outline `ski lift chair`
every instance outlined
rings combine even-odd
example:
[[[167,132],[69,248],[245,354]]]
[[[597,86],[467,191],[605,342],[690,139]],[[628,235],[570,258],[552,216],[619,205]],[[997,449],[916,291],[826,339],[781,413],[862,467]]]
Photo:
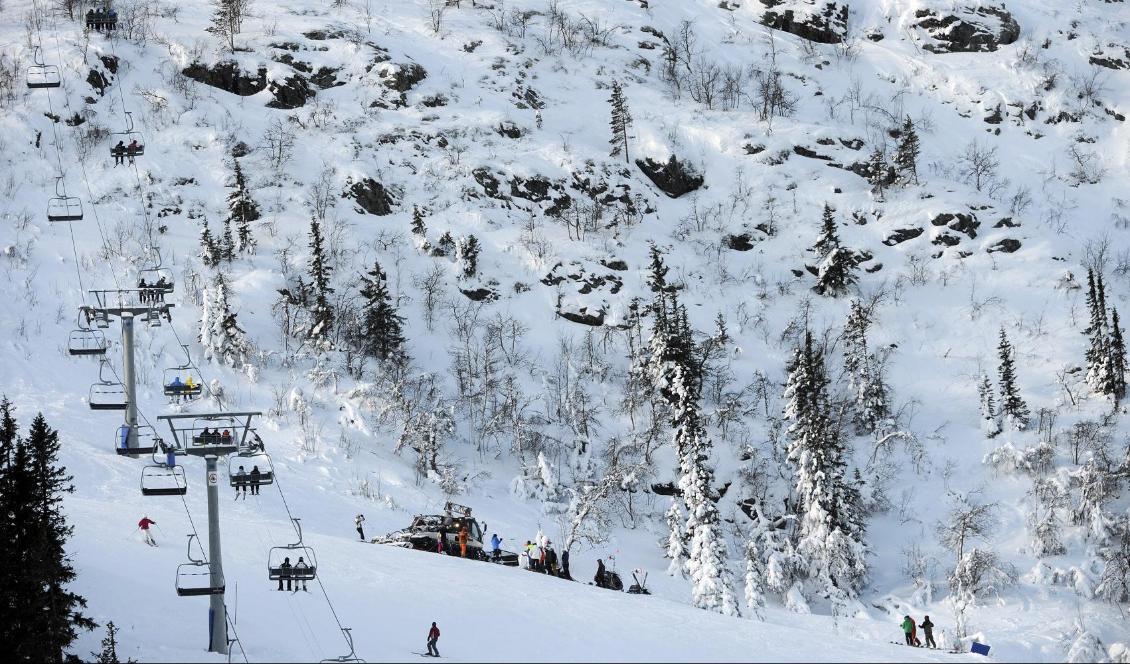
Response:
[[[110,152],[111,156],[134,157],[144,155],[144,140],[142,134],[135,129],[131,111],[125,111],[126,125],[125,129],[120,132],[112,132],[110,138]],[[119,155],[115,153],[115,144],[120,142],[127,147],[126,151]],[[136,141],[137,147],[129,150],[128,146]]]
[[[141,493],[146,496],[158,496],[173,495],[184,496],[187,492],[187,482],[183,466],[176,466],[170,467],[163,464],[143,467],[141,482]]]
[[[353,641],[351,633],[351,628],[341,626],[341,630],[350,649],[349,653],[335,658],[331,658],[320,660],[321,664],[336,663],[363,663],[366,661],[360,658],[356,655]]]
[[[161,316],[163,309],[159,307],[150,307],[142,320],[151,327],[161,327]]]
[[[189,562],[178,565],[176,576],[176,591],[179,596],[205,596],[224,593],[225,585],[222,578],[217,586],[212,584],[211,574],[207,560],[193,558],[192,551],[192,540],[197,536],[194,534],[188,534],[188,554]]]
[[[35,46],[33,53],[33,64],[27,68],[27,85],[29,89],[55,88],[61,86],[61,78],[58,66],[46,64],[42,61],[40,46]]]
[[[229,482],[231,487],[237,488],[245,484],[250,485],[251,481],[250,474],[252,468],[259,467],[260,473],[259,486],[273,484],[273,467],[269,455],[259,452],[254,453],[246,452],[241,452],[236,455],[228,457],[229,475]],[[238,474],[238,469],[242,465],[246,475],[241,478]]]
[[[298,535],[298,542],[278,547],[272,547],[269,552],[268,569],[269,580],[276,581],[281,580],[306,581],[315,580],[317,564],[313,549],[303,544],[299,518],[292,518]],[[303,568],[294,567],[300,556],[308,566]],[[286,558],[292,558],[290,569],[281,566]]]
[[[48,199],[47,214],[48,220],[52,222],[79,221],[83,219],[83,208],[79,198],[67,196],[63,177],[56,177],[55,196]]]
[[[136,442],[138,446],[132,448],[126,447],[127,442],[126,437],[128,430],[128,426],[123,424],[118,429],[116,433],[115,446],[116,453],[120,456],[146,454],[154,454],[157,448],[157,440],[152,427],[147,425],[138,425],[136,433]]]
[[[77,356],[105,355],[108,348],[108,342],[104,333],[99,330],[79,328],[70,332],[68,343],[68,355]]]
[[[193,400],[198,398],[202,395],[203,387],[201,373],[197,367],[192,364],[187,345],[181,345],[185,353],[186,360],[184,364],[164,369],[162,382],[164,395],[173,398],[179,398],[185,400]],[[186,381],[194,375],[199,379],[189,387]],[[183,376],[185,381],[179,381]]]
[[[104,381],[93,384],[89,390],[88,403],[92,410],[126,410],[128,403],[124,387],[120,382]]]
[[[174,289],[173,273],[170,269],[162,267],[162,258],[158,248],[151,248],[152,252],[156,254],[156,260],[139,270],[138,278],[140,282],[144,280],[150,293],[155,293],[162,296],[173,293]],[[162,285],[158,286],[162,281]]]
[[[238,423],[235,417],[226,416],[204,417],[194,420],[190,432],[189,445],[195,448],[208,448],[213,446],[225,448],[238,448],[241,437],[241,432],[245,429],[246,425]],[[225,439],[222,435],[223,430],[228,430],[231,436]],[[224,453],[229,453],[237,451],[236,449],[227,449]],[[211,433],[204,435],[203,430],[207,428]]]
[[[102,356],[99,368],[99,380],[91,386],[88,397],[89,407],[93,410],[126,410],[128,402],[124,385],[116,380],[111,380],[105,377],[105,371],[109,366],[106,358]]]

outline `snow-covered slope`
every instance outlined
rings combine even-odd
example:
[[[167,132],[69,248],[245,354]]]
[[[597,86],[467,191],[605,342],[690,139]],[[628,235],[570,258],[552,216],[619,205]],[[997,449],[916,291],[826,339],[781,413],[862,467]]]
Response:
[[[822,44],[762,25],[768,5],[804,18],[825,3],[692,0],[481,0],[435,14],[430,0],[354,0],[337,7],[297,0],[255,0],[232,54],[209,32],[210,4],[117,3],[123,24],[113,42],[37,1],[3,0],[0,62],[17,80],[0,107],[1,388],[25,420],[40,409],[61,432],[77,491],[67,501],[78,582],[96,620],[120,624],[123,652],[144,661],[206,660],[205,601],[176,597],[171,586],[186,534],[205,520],[203,467],[188,460],[188,499],[141,497],[137,485],[142,463],[112,453],[119,417],[90,411],[84,401],[98,363],[67,356],[65,342],[88,288],[133,287],[148,246],[157,246],[177,281],[171,324],[139,330],[139,407],[152,425],[162,412],[218,408],[216,401],[171,406],[161,392],[162,369],[183,363],[182,340],[228,409],[264,411],[258,424],[293,512],[318,555],[325,591],[366,660],[393,660],[419,649],[431,619],[443,627],[442,652],[457,659],[884,660],[955,656],[894,648],[901,616],[930,614],[947,644],[955,622],[945,581],[954,559],[935,536],[954,495],[997,503],[1000,523],[986,543],[1021,576],[969,610],[970,637],[993,645],[993,658],[1018,661],[1104,656],[1130,637],[1121,607],[1092,596],[1102,567],[1096,540],[1070,521],[1079,492],[1067,476],[1086,461],[1069,453],[1071,428],[1113,411],[1083,380],[1086,268],[1106,272],[1109,304],[1119,307],[1127,295],[1126,204],[1129,8],[1112,3],[863,1],[821,23]],[[633,297],[648,301],[649,244],[660,247],[695,330],[710,335],[720,314],[729,328],[728,379],[704,399],[733,570],[740,580],[750,521],[738,505],[752,496],[780,506],[793,487],[780,420],[785,365],[805,323],[828,341],[834,389],[846,396],[838,339],[852,299],[817,296],[807,266],[825,203],[833,207],[844,245],[869,253],[853,295],[876,305],[870,348],[884,349],[898,427],[917,442],[877,451],[872,436],[852,436],[853,462],[867,482],[870,579],[854,618],[832,617],[816,597],[810,615],[790,613],[773,597],[764,620],[721,617],[691,608],[689,582],[664,574],[667,497],[652,490],[678,478],[669,432],[624,409]],[[642,456],[652,462],[627,480],[573,551],[575,576],[588,580],[598,557],[649,570],[653,597],[625,596],[503,568],[353,542],[352,516],[364,511],[370,536],[404,527],[415,513],[435,513],[452,491],[514,549],[540,529],[563,541],[572,490]],[[222,505],[228,603],[251,660],[306,660],[340,654],[343,645],[325,597],[274,593],[265,575],[267,549],[293,539],[278,492],[269,486],[258,500]],[[307,274],[310,215],[321,216],[340,318],[355,310],[360,275],[379,260],[405,321],[410,380],[399,385],[371,359],[359,378],[343,351],[320,353],[280,334],[278,292]],[[246,368],[205,361],[197,333],[213,271],[199,262],[201,224],[220,237],[235,155],[263,216],[252,227],[258,249],[223,264],[233,310],[255,349]],[[1045,440],[1056,444],[1053,471],[1072,492],[1060,515],[1066,554],[1039,558],[1028,525],[1032,477],[986,465],[985,455],[1006,442],[1022,450]],[[980,373],[995,375],[997,334],[1004,328],[1017,349],[1020,387],[1034,415],[1032,428],[983,436],[976,389]],[[614,79],[622,84],[632,116],[630,158],[678,159],[703,176],[704,187],[671,199],[635,164],[609,155],[608,100]],[[412,407],[451,409],[456,426],[433,477],[417,475],[413,450],[393,451],[409,419]],[[862,174],[876,146],[890,153],[906,116],[922,138],[918,184],[874,190]],[[464,260],[430,256],[410,229],[414,207],[422,212],[429,246],[474,234],[483,247],[475,275],[462,277]],[[675,94],[663,74],[663,49],[691,32],[693,81]],[[146,141],[146,155],[115,169],[105,131],[122,132],[127,110]],[[86,211],[83,221],[50,224],[43,215],[59,174]],[[224,60],[239,63],[244,96],[184,76]],[[62,71],[62,88],[24,90],[33,44]],[[758,83],[775,70],[794,109],[771,118],[760,112]],[[974,142],[1000,160],[993,178],[964,175],[962,156]],[[129,535],[142,513],[158,520],[158,550]],[[1121,410],[1108,425],[1110,456],[1126,457]],[[368,213],[343,194],[370,178]],[[1113,521],[1128,510],[1124,495],[1104,506]],[[83,635],[76,652],[94,650],[100,634]],[[120,376],[120,344],[108,354]]]

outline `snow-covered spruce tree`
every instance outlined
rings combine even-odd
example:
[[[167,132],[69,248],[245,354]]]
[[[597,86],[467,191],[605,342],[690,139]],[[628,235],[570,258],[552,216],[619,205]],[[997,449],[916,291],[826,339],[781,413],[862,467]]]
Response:
[[[879,200],[883,200],[883,194],[886,186],[887,174],[887,166],[885,156],[881,146],[876,146],[869,158],[868,167],[868,181]]]
[[[1118,481],[1111,469],[1107,460],[1100,454],[1092,454],[1083,465],[1071,473],[1072,483],[1078,487],[1078,497],[1073,508],[1072,517],[1073,524],[1083,526],[1085,537],[1100,543],[1105,542],[1110,537],[1112,520],[1105,507],[1117,494]]]
[[[238,252],[246,254],[253,254],[256,247],[256,242],[252,234],[251,223],[261,218],[259,206],[252,198],[248,189],[247,183],[238,159],[233,159],[232,167],[233,171],[232,191],[227,198],[230,222],[234,224],[236,234],[235,247]]]
[[[857,280],[856,272],[859,260],[857,254],[851,249],[844,247],[837,247],[830,252],[817,268],[817,283],[812,289],[819,294],[834,297],[845,294],[848,290]]]
[[[849,388],[855,393],[861,384],[866,369],[869,353],[868,348],[867,333],[872,322],[869,311],[863,306],[860,300],[856,297],[850,304],[850,311],[845,323],[842,336],[843,342],[843,368],[849,382]]]
[[[202,264],[207,267],[216,268],[219,264],[222,256],[219,248],[212,235],[206,217],[202,224],[200,236],[200,243],[201,247],[199,256]]]
[[[250,349],[250,345],[243,330],[239,326],[235,314],[231,309],[229,301],[229,288],[223,271],[217,270],[211,284],[205,286],[199,336],[205,359],[213,359],[228,366],[242,368],[247,362]]]
[[[405,341],[403,334],[404,319],[398,312],[387,287],[387,276],[376,261],[372,269],[360,277],[361,285],[360,293],[363,299],[362,305],[361,336],[362,352],[366,355],[383,360],[400,352]]]
[[[998,382],[1001,398],[999,414],[1016,430],[1024,430],[1029,422],[1029,411],[1026,404],[1019,394],[1016,375],[1013,349],[1002,326],[1000,331],[998,349],[999,365]]]
[[[996,436],[1001,432],[1001,425],[994,398],[994,392],[989,375],[982,373],[978,385],[982,430],[983,434],[990,439]]]
[[[437,241],[435,248],[431,251],[433,256],[454,257],[456,250],[456,243],[450,231],[445,231]]]
[[[812,248],[813,252],[821,262],[825,259],[835,250],[841,247],[841,242],[837,232],[835,216],[832,209],[828,203],[825,203],[822,215],[822,222],[820,234],[817,239]]]
[[[949,576],[950,598],[956,617],[955,633],[958,639],[964,638],[968,632],[965,617],[966,611],[975,603],[976,598],[992,588],[998,588],[1016,579],[1016,571],[1006,564],[1000,562],[991,550],[966,547],[974,541],[988,539],[998,524],[996,503],[980,503],[966,495],[951,494],[952,508],[945,521],[939,523],[939,542],[954,554],[955,565]]]
[[[1111,602],[1122,603],[1130,602],[1130,516],[1124,516],[1111,525],[1112,535],[1106,544],[1099,549],[1099,555],[1105,564],[1095,589],[1095,595]]]
[[[666,514],[666,519],[668,530],[667,546],[665,556],[671,560],[666,573],[672,576],[678,575],[686,576],[685,564],[688,557],[686,535],[684,528],[685,516],[684,511],[681,506],[679,498],[673,497],[669,508]]]
[[[728,564],[728,554],[720,517],[715,501],[717,497],[712,485],[714,474],[709,459],[711,443],[701,422],[697,390],[692,386],[694,378],[686,381],[683,366],[675,366],[669,389],[680,397],[673,406],[674,443],[680,459],[680,478],[678,483],[688,514],[686,530],[690,538],[688,555],[685,567],[692,582],[692,604],[696,607],[732,616],[741,615]]]
[[[660,294],[670,292],[673,290],[666,280],[666,276],[669,270],[663,259],[663,254],[653,242],[649,244],[649,251],[650,261],[648,267],[648,276],[646,282],[649,288],[653,293]]]
[[[1111,394],[1119,401],[1124,398],[1126,391],[1126,363],[1127,359],[1123,333],[1121,329],[1117,308],[1112,308],[1111,325],[1107,356],[1107,368],[1105,372],[1108,378],[1103,390]]]
[[[893,162],[903,184],[918,184],[917,161],[920,151],[919,139],[912,121],[908,114],[902,128],[902,131]]]
[[[311,312],[312,323],[307,335],[314,346],[322,350],[332,349],[332,334],[334,319],[334,310],[330,302],[330,294],[334,291],[329,285],[331,269],[326,260],[323,238],[318,220],[311,218],[309,247],[311,251],[308,264],[314,295],[314,304]]]
[[[799,520],[796,528],[797,552],[801,559],[809,593],[828,598],[837,612],[856,596],[867,578],[866,547],[863,543],[862,516],[853,513],[859,502],[846,478],[845,443],[842,434],[832,418],[826,390],[828,385],[823,354],[813,346],[811,331],[806,330],[803,346],[796,349],[789,366],[785,395],[785,417],[790,423],[787,433],[789,438],[788,457],[795,469]]]
[[[865,433],[876,433],[888,428],[891,416],[889,388],[885,376],[885,365],[882,359],[871,353],[866,360],[865,371],[855,396],[854,422],[858,430]]]
[[[1066,550],[1061,538],[1061,528],[1060,512],[1068,503],[1068,490],[1055,478],[1035,477],[1029,494],[1032,500],[1032,506],[1028,516],[1028,523],[1035,555],[1040,558],[1065,554]]]
[[[629,153],[628,128],[633,122],[620,83],[614,80],[612,84],[612,92],[609,101],[611,108],[611,114],[610,127],[612,135],[610,142],[611,148],[610,156],[615,157],[623,153],[626,163],[630,163]]]
[[[791,517],[767,518],[759,503],[751,507],[753,523],[746,544],[746,568],[745,587],[747,608],[759,618],[763,619],[762,610],[765,604],[765,593],[772,593],[781,597],[791,611],[808,614],[809,608],[803,598],[802,583],[799,572],[803,567],[788,535],[787,525]]]
[[[472,278],[476,275],[479,256],[481,252],[481,246],[475,235],[468,235],[459,242],[457,259],[461,266],[462,274],[464,278]]]

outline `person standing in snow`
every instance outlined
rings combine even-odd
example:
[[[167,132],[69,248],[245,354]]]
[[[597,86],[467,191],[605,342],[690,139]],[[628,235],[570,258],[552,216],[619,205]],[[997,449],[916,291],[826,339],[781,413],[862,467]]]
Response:
[[[930,620],[929,616],[925,615],[923,624],[918,625],[924,632],[926,646],[933,648],[937,648],[936,644],[933,638],[932,632],[934,625]]]
[[[557,561],[557,554],[553,549],[551,543],[547,542],[547,547],[545,550],[545,559],[544,564],[546,573],[554,576],[558,576]]]
[[[362,513],[355,516],[355,526],[361,540],[364,541],[365,539],[363,529],[363,522],[366,520]]]
[[[460,555],[463,559],[467,557],[467,546],[469,534],[466,525],[463,525],[459,531],[457,537],[460,550]]]
[[[598,565],[594,580],[596,587],[605,588],[605,580],[606,574],[605,567],[602,560],[598,558]]]
[[[441,526],[438,532],[437,543],[437,553],[441,554],[445,553],[446,545],[446,538],[447,534],[445,529]]]
[[[500,547],[502,540],[496,534],[492,534],[491,545],[492,562],[496,562],[500,559],[501,551]]]
[[[901,626],[904,632],[904,636],[906,645],[914,646],[913,637],[914,622],[909,616],[905,616]]]
[[[433,622],[427,636],[427,643],[428,655],[436,657],[440,656],[437,645],[438,639],[440,636],[440,631],[437,626],[436,622]]]
[[[569,569],[569,551],[567,547],[561,554],[562,578],[567,580],[571,580]]]
[[[519,567],[523,569],[529,569],[529,560],[528,553],[527,549],[523,547],[519,553],[518,552]]]
[[[156,521],[149,519],[147,515],[139,521],[138,526],[144,535],[146,543],[152,546],[156,546],[157,545],[149,530],[149,525],[157,525]]]
[[[917,632],[916,621],[911,617],[912,626],[911,624],[911,639],[912,643],[915,647],[919,647],[922,645],[921,642],[917,636]]]

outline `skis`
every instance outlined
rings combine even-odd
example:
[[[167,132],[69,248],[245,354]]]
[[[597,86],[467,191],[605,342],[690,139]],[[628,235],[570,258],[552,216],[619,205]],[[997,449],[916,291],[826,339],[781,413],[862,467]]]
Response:
[[[433,655],[426,653],[414,651],[412,651],[414,655],[415,654],[425,657],[431,657],[442,658],[442,656],[438,655]]]

